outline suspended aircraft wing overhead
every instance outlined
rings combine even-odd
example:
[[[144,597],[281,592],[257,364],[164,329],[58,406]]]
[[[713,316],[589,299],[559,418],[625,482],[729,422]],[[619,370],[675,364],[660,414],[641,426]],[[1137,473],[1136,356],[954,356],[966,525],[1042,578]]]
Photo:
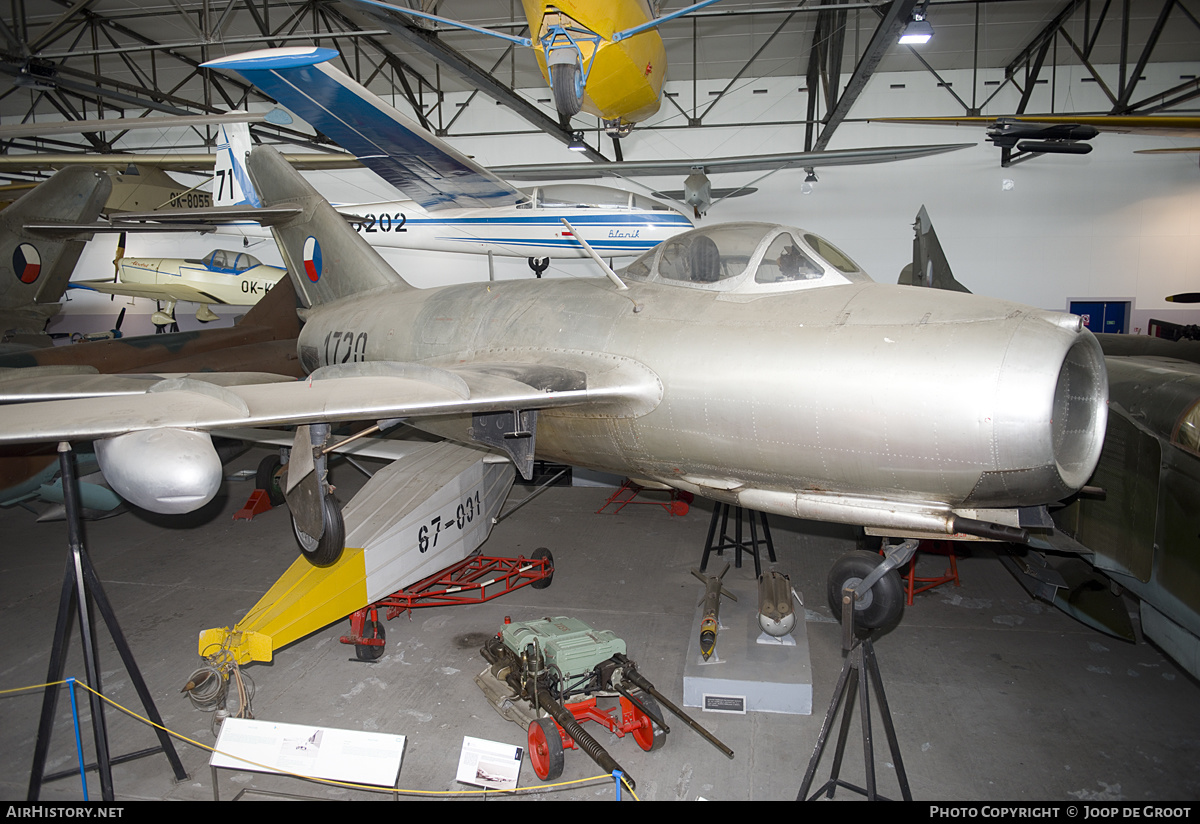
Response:
[[[707,173],[768,171],[789,168],[821,167],[880,163],[925,157],[972,147],[976,143],[956,143],[890,147],[879,147],[717,158],[693,158],[634,161],[549,164],[491,167],[491,171],[506,178],[516,180],[547,180],[668,175],[698,169]]]
[[[917,117],[911,118],[875,118],[868,122],[880,122],[941,125],[989,126],[1004,122],[1043,125],[1069,125],[1090,126],[1101,132],[1200,137],[1200,117],[1190,116],[1051,115],[1035,116],[1014,115],[1008,116]]]
[[[362,162],[425,209],[488,207],[511,205],[524,197],[518,190],[466,156],[458,152],[326,62],[338,55],[331,49],[300,47],[247,53],[204,63],[207,68],[233,69],[357,157]]]

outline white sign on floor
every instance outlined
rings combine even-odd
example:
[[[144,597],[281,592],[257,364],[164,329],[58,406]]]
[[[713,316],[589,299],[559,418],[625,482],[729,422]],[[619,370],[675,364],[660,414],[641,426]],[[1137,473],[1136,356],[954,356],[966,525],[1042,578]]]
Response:
[[[406,739],[400,735],[307,726],[257,720],[229,718],[223,722],[210,763],[211,767],[270,773],[283,773],[392,788],[396,786]]]

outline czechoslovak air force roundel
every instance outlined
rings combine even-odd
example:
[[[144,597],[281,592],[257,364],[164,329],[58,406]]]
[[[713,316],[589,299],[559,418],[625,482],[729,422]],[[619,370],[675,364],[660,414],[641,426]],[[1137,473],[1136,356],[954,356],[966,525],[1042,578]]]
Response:
[[[32,284],[39,276],[41,269],[40,255],[35,247],[26,243],[20,243],[13,254],[13,269],[19,279],[26,284]]]
[[[316,283],[321,275],[322,265],[322,255],[320,246],[315,237],[309,236],[306,240],[303,249],[303,258],[305,270],[310,281]]]

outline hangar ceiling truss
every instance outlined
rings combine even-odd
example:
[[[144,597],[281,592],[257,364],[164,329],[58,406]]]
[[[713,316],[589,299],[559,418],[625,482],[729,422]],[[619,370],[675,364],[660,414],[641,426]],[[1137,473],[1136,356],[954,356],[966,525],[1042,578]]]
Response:
[[[256,48],[312,44],[338,48],[342,69],[383,97],[406,102],[425,127],[445,137],[467,135],[463,114],[471,105],[501,103],[529,123],[529,129],[568,143],[575,130],[595,125],[585,115],[563,124],[548,102],[518,91],[543,84],[531,54],[480,35],[442,28],[398,14],[370,13],[338,0],[8,0],[0,18],[0,85],[0,113],[6,123],[51,119],[103,119],[150,114],[201,114],[263,104],[268,99],[238,79],[199,68],[206,59]],[[639,130],[740,126],[722,105],[756,78],[775,75],[805,78],[799,105],[783,107],[776,124],[805,125],[805,150],[826,149],[876,71],[923,66],[966,113],[978,112],[1009,83],[1019,91],[1023,112],[1036,85],[1055,82],[1057,67],[1069,59],[1083,66],[1107,96],[1113,113],[1151,113],[1178,106],[1200,95],[1195,78],[1168,90],[1145,94],[1138,82],[1149,61],[1172,59],[1158,54],[1163,33],[1184,28],[1197,43],[1198,19],[1190,0],[924,0],[945,47],[936,58],[896,44],[897,34],[923,0],[780,0],[776,3],[730,0],[663,25],[674,91],[665,96],[662,122],[639,125]],[[441,13],[515,33],[528,29],[518,2],[457,0],[440,5]],[[126,132],[115,126],[112,131],[87,133],[77,140],[43,136],[12,141],[0,149],[100,152],[121,151]],[[956,90],[938,72],[968,66],[1004,69],[1000,88]],[[255,125],[255,139],[330,148],[329,141],[298,123],[293,127]],[[1008,24],[1015,10],[1027,12],[1020,22],[1021,42],[980,51],[980,31],[1002,19]],[[1110,66],[1114,40],[1119,46],[1119,79],[1114,83],[1096,70],[1098,44]],[[194,126],[185,150],[214,146],[215,129]],[[589,147],[588,157],[603,159],[599,150]]]

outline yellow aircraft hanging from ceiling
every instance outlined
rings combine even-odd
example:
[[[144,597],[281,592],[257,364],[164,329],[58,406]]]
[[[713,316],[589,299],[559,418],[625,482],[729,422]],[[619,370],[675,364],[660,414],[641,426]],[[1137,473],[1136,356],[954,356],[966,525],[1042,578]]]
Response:
[[[557,111],[566,120],[583,110],[600,118],[611,136],[626,136],[636,123],[658,112],[666,67],[666,53],[656,26],[719,1],[706,0],[657,18],[649,0],[609,0],[601,4],[590,0],[557,0],[553,3],[536,0],[522,0],[531,37],[517,37],[376,0],[351,0],[351,5],[370,6],[500,38],[534,50],[541,73],[551,87]]]

